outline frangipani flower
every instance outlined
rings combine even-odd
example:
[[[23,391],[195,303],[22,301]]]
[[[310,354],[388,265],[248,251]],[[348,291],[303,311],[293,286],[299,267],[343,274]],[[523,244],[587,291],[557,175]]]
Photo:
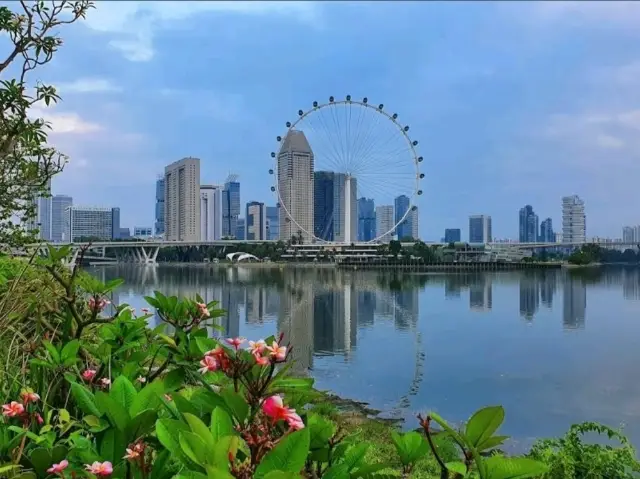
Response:
[[[93,369],[86,369],[82,374],[82,378],[87,381],[89,381],[89,382],[93,380],[97,373],[97,371]]]
[[[208,318],[210,317],[210,313],[205,303],[196,303],[196,306],[201,317],[204,318]]]
[[[22,415],[25,411],[24,405],[16,401],[13,401],[8,404],[2,405],[3,416],[8,417],[16,417]]]
[[[219,363],[217,359],[213,356],[207,354],[200,362],[201,367],[199,370],[200,373],[204,374],[208,372],[213,372],[219,369]]]
[[[277,342],[273,341],[271,345],[266,348],[269,352],[272,357],[279,361],[283,361],[286,359],[287,349],[285,346],[279,346]]]
[[[110,476],[113,472],[113,467],[111,462],[107,461],[101,463],[97,461],[89,465],[85,465],[85,469],[95,475],[100,476]]]
[[[253,342],[255,341],[249,341],[249,352],[254,355],[262,354],[266,348],[266,344],[264,340],[260,339],[260,340]]]
[[[66,459],[61,461],[61,462],[57,464],[53,464],[48,470],[47,468],[47,472],[51,474],[62,474],[64,470],[68,467],[69,463]]]
[[[40,396],[37,394],[33,392],[24,391],[21,393],[21,397],[25,405],[30,404],[28,403],[34,402],[34,403],[40,400]]]
[[[237,351],[240,346],[246,341],[246,339],[239,337],[235,338],[230,338],[226,339],[226,341],[229,345],[233,346],[236,351]]]
[[[262,412],[269,417],[275,422],[282,420],[286,421],[292,429],[296,430],[299,429],[304,428],[304,424],[302,420],[295,410],[290,408],[285,407],[282,398],[278,394],[265,399],[262,405]]]

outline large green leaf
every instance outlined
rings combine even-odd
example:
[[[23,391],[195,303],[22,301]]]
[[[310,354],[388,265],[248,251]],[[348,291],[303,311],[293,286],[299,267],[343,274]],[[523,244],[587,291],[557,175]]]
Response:
[[[280,471],[272,471],[266,475],[264,479],[300,479],[301,475],[298,473],[286,472]],[[323,475],[323,478],[327,477]],[[348,474],[347,477],[348,479]]]
[[[183,415],[189,426],[192,432],[198,436],[204,443],[208,451],[212,450],[215,442],[211,432],[207,426],[199,418],[192,414],[184,413]]]
[[[68,367],[75,363],[77,358],[77,354],[80,346],[79,340],[75,339],[65,344],[65,345],[62,349],[60,356],[63,364]]]
[[[240,446],[240,438],[237,436],[226,436],[221,438],[216,442],[212,456],[209,460],[209,464],[212,466],[225,471],[229,469],[229,458],[230,454],[235,457]]]
[[[293,472],[298,473],[304,467],[310,444],[310,437],[309,430],[307,428],[288,434],[281,439],[278,443],[263,459],[261,463],[256,470],[254,477],[256,479],[260,479],[270,472],[275,471]]]
[[[350,472],[361,465],[366,453],[370,446],[370,444],[366,443],[360,443],[349,448],[346,453],[342,464],[346,465],[348,471]]]
[[[350,476],[348,466],[345,464],[337,464],[327,469],[322,476],[323,479],[350,479]]]
[[[155,380],[141,389],[137,394],[130,407],[129,412],[132,417],[147,409],[157,409],[162,403],[161,396],[164,392],[164,384],[162,380]]]
[[[321,448],[327,445],[328,442],[334,434],[337,426],[331,421],[317,414],[309,414],[307,421],[307,426],[310,432],[310,447],[312,450]]]
[[[466,425],[465,431],[465,435],[468,441],[475,447],[485,441],[493,435],[504,421],[505,414],[503,406],[490,406],[478,410],[469,420]]]
[[[128,411],[130,408],[137,395],[137,392],[133,384],[124,376],[120,376],[113,382],[109,396],[124,407]]]
[[[71,392],[78,406],[84,413],[98,417],[102,416],[101,412],[98,408],[94,395],[85,387],[77,383],[71,383]]]
[[[545,464],[531,459],[519,457],[512,458],[508,458],[501,456],[492,456],[485,460],[487,474],[486,479],[525,479],[538,477],[547,472],[548,468]]]
[[[228,413],[220,407],[216,407],[213,411],[211,417],[211,425],[210,429],[213,436],[214,443],[218,441],[223,437],[233,435],[235,435],[235,431],[232,420]]]
[[[464,477],[467,473],[467,468],[464,463],[463,463],[459,461],[453,461],[445,464],[446,467],[448,471],[457,473],[458,474]]]
[[[132,418],[128,425],[127,432],[128,437],[135,439],[147,434],[152,430],[157,418],[157,411],[149,409],[141,412]]]
[[[409,465],[414,463],[428,452],[429,447],[426,441],[422,435],[416,432],[409,432],[405,434],[399,434],[393,431],[392,438],[402,465]]]
[[[184,464],[188,466],[194,463],[183,452],[179,442],[179,433],[184,432],[190,432],[190,428],[183,422],[171,419],[159,419],[156,423],[156,434],[160,442],[166,449],[170,451],[172,455]]]
[[[125,450],[128,444],[128,442],[123,432],[112,428],[104,432],[104,434],[100,442],[100,455],[101,459],[110,461],[114,466],[120,462],[125,454]]]
[[[239,394],[230,389],[222,391],[221,395],[228,407],[239,424],[243,424],[247,416],[249,411],[249,407],[247,403],[243,397]]]
[[[33,449],[29,457],[29,459],[36,473],[40,476],[45,477],[46,475],[46,470],[51,467],[53,463],[51,455],[47,449],[38,447],[38,448]]]
[[[207,462],[207,448],[203,440],[195,433],[188,431],[183,431],[179,433],[179,442],[182,452],[193,461],[197,464],[204,466]]]
[[[105,393],[101,391],[98,391],[95,396],[97,405],[103,414],[106,414],[112,424],[117,427],[120,431],[124,431],[127,427],[131,419],[125,407]]]

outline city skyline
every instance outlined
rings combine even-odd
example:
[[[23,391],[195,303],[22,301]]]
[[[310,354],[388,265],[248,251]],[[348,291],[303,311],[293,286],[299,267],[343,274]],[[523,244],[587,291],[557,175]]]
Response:
[[[241,176],[246,200],[275,204],[267,171],[273,164],[268,153],[276,149],[275,136],[285,134],[285,122],[294,120],[299,109],[310,109],[313,101],[348,95],[383,103],[409,125],[424,158],[424,194],[420,200],[420,237],[438,240],[446,227],[465,227],[470,209],[492,215],[496,237],[514,237],[513,205],[531,204],[550,217],[558,230],[562,217],[557,205],[560,197],[577,193],[589,203],[589,236],[620,236],[621,225],[638,224],[633,211],[620,205],[632,204],[634,187],[640,176],[636,131],[640,101],[632,84],[640,52],[628,21],[640,7],[638,3],[558,2],[473,4],[442,3],[370,4],[315,3],[255,4],[232,7],[223,3],[176,4],[143,2],[115,11],[116,4],[101,4],[65,35],[65,45],[45,72],[64,100],[42,114],[52,125],[51,141],[71,158],[65,172],[53,179],[53,194],[73,195],[75,203],[121,206],[124,225],[153,225],[154,174],[172,161],[188,154],[202,158],[202,178],[223,178],[231,170]],[[279,66],[267,58],[292,42],[284,32],[294,24],[306,32]],[[216,61],[194,65],[175,52],[185,50],[194,55],[215,55]],[[197,34],[182,29],[191,24],[195,14],[214,27]],[[360,37],[381,28],[390,34],[362,43]],[[240,42],[233,40],[232,31],[250,32]],[[138,21],[149,27],[149,35],[142,38]],[[410,33],[417,28],[428,33],[418,39]],[[206,45],[230,45],[212,50]],[[282,67],[290,73],[283,80]],[[367,60],[374,54],[376,66]]]

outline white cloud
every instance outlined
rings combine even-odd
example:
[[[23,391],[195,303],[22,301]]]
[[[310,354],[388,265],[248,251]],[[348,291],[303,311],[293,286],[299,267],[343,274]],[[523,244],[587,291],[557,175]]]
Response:
[[[596,144],[601,147],[607,149],[620,149],[625,146],[625,142],[614,136],[606,134],[599,134],[596,138]]]
[[[116,85],[109,80],[108,79],[88,77],[75,80],[75,81],[67,83],[59,83],[55,87],[63,93],[93,93],[116,92],[122,91],[122,88]]]
[[[243,15],[268,15],[289,16],[300,22],[316,24],[320,6],[313,2],[273,1],[197,1],[163,2],[131,1],[125,2],[105,1],[99,2],[96,9],[88,14],[85,25],[96,31],[113,34],[116,38],[110,41],[110,46],[118,50],[130,61],[142,62],[151,60],[155,53],[153,46],[153,38],[156,30],[171,26],[171,23],[188,19],[200,13],[215,12]]]
[[[72,112],[57,112],[54,107],[49,107],[35,106],[28,111],[31,118],[41,118],[48,122],[53,134],[84,134],[98,132],[104,129],[101,125],[85,120],[79,114]]]

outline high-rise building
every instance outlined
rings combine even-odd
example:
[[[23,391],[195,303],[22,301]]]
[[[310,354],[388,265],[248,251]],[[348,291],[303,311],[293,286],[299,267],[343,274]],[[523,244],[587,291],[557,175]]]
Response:
[[[357,209],[358,219],[358,241],[366,242],[367,241],[372,241],[376,236],[376,226],[375,205],[374,200],[362,197],[358,199],[358,205]]]
[[[120,238],[120,208],[109,208],[74,206],[70,206],[65,209],[66,217],[65,222],[67,227],[67,231],[65,235],[69,242],[84,240],[95,240],[108,241]]]
[[[238,228],[238,220],[241,208],[240,197],[240,184],[237,180],[237,175],[230,175],[225,182],[222,194],[222,238],[234,237]]]
[[[538,215],[535,214],[531,205],[527,205],[519,210],[519,242],[524,243],[534,243],[538,240],[539,232],[539,220]]]
[[[67,231],[65,210],[69,207],[73,205],[73,201],[72,197],[64,195],[57,195],[52,197],[52,212],[51,216],[52,220],[51,235],[51,241],[55,243],[65,242],[68,241],[65,234]]]
[[[398,224],[397,230],[397,238],[400,240],[404,238],[417,238],[418,220],[417,208],[407,213],[407,211],[411,208],[410,203],[410,199],[406,195],[402,195],[395,198],[394,204],[395,208],[395,224]]]
[[[379,241],[383,243],[389,243],[393,238],[393,231],[391,231],[395,224],[394,219],[394,207],[391,205],[382,205],[376,207],[375,213],[376,217],[376,237],[379,237]]]
[[[156,183],[156,191],[155,214],[155,234],[159,236],[164,235],[165,231],[165,179],[162,175],[157,178]]]
[[[27,231],[37,231],[37,238],[47,241],[52,241],[52,211],[51,188],[51,180],[49,179],[42,196],[35,197],[32,199],[35,209],[34,216],[26,220],[25,224]]]
[[[577,195],[562,197],[562,234],[564,243],[584,243],[586,238],[586,219],[584,201]]]
[[[357,183],[355,178],[344,174],[327,171],[314,172],[314,235],[326,241],[351,242],[357,240]],[[351,198],[346,198],[348,193]],[[349,211],[346,210],[349,205]]]
[[[267,240],[267,227],[266,208],[264,203],[253,201],[246,204],[246,214],[245,218],[246,224],[246,231],[245,240]]]
[[[278,188],[282,204],[279,211],[280,231],[280,239],[287,241],[298,234],[302,228],[303,241],[307,242],[311,240],[305,232],[314,232],[314,158],[312,150],[303,132],[295,130],[291,130],[284,139],[278,157]]]
[[[540,225],[540,236],[539,241],[547,243],[551,243],[555,242],[555,234],[553,230],[552,222],[552,218],[546,218]]]
[[[235,239],[240,240],[245,240],[246,238],[246,225],[245,218],[237,218],[236,223],[236,231],[234,235]]]
[[[266,207],[267,229],[267,240],[280,240],[279,228],[278,206],[270,207]]]
[[[635,241],[635,232],[634,227],[629,226],[625,226],[622,230],[622,238],[623,242],[631,243]]]
[[[199,193],[200,187],[200,159],[189,157],[172,163],[165,168],[165,216],[165,239],[171,241],[200,241],[200,197]]]
[[[137,238],[144,239],[149,238],[153,236],[153,228],[149,227],[139,226],[134,226],[134,237]]]
[[[458,228],[447,228],[449,229],[445,229],[444,240],[445,243],[453,243],[460,242],[461,240],[461,230]]]
[[[200,241],[216,241],[222,239],[222,187],[218,185],[200,185]]]
[[[491,216],[485,215],[473,215],[469,217],[469,243],[488,243],[492,241],[492,227]]]

